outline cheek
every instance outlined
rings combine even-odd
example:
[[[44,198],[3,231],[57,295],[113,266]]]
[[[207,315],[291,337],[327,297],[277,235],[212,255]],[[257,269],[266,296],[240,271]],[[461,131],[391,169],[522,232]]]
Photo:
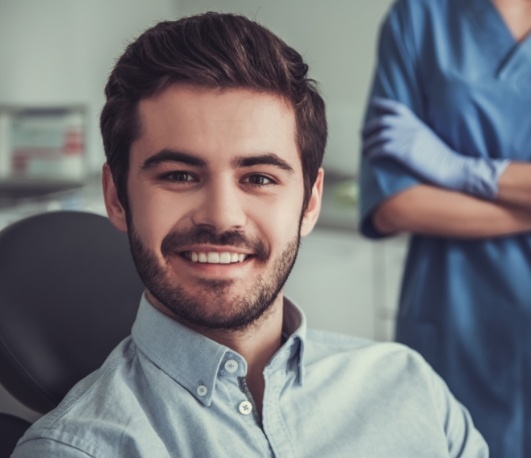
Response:
[[[141,239],[145,246],[156,253],[159,253],[163,238],[173,229],[178,219],[172,207],[159,198],[146,192],[138,192],[129,195],[133,197],[130,201],[130,207],[132,222],[136,232]]]
[[[294,237],[298,234],[300,218],[302,207],[302,198],[297,199],[287,196],[285,196],[273,205],[262,204],[254,207],[253,212],[254,216],[253,219],[259,228],[259,230],[264,236],[266,240],[274,250],[277,246],[282,250],[284,245],[292,241]]]

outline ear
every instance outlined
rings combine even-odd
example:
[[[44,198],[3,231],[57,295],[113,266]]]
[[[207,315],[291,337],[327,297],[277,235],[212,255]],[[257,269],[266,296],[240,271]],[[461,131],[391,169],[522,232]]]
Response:
[[[127,232],[127,225],[126,212],[118,198],[117,190],[109,167],[107,163],[104,163],[102,171],[102,183],[104,199],[105,204],[108,216],[112,224],[120,231]]]
[[[320,212],[321,206],[324,177],[324,172],[323,168],[320,168],[316,179],[312,188],[312,192],[307,207],[303,216],[301,227],[301,236],[303,237],[309,234],[313,229],[317,221]]]

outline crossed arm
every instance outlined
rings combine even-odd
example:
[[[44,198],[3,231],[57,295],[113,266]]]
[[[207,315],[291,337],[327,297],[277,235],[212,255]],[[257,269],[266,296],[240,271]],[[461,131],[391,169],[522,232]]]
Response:
[[[531,231],[531,163],[509,161],[498,159],[465,157],[453,151],[442,141],[406,107],[397,102],[379,99],[373,103],[382,111],[382,115],[367,125],[364,131],[364,154],[371,160],[389,158],[397,161],[424,179],[429,184],[413,186],[381,203],[373,215],[373,223],[380,232],[387,233],[404,231],[446,237],[480,238],[502,236]]]
[[[523,206],[518,207],[501,202],[502,188],[501,179],[499,197],[496,201],[486,201],[460,192],[452,191],[428,185],[418,185],[408,189],[384,201],[373,213],[373,222],[376,228],[382,233],[407,232],[444,237],[467,238],[483,238],[504,236],[531,231],[531,207],[530,203],[531,189],[527,197],[527,208]],[[525,186],[516,190],[503,191],[503,194],[516,195],[519,203],[524,200],[519,197],[525,192]],[[509,174],[514,165],[510,165],[504,174]]]

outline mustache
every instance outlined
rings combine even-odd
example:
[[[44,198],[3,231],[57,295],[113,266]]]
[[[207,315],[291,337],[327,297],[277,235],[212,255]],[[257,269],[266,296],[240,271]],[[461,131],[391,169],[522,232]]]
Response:
[[[208,244],[222,246],[230,246],[250,250],[259,261],[266,261],[269,255],[264,243],[259,238],[252,238],[239,231],[227,231],[220,233],[214,231],[208,228],[195,228],[187,231],[173,231],[166,235],[163,240],[161,246],[161,251],[164,257],[176,252],[181,251],[183,246],[198,244]]]

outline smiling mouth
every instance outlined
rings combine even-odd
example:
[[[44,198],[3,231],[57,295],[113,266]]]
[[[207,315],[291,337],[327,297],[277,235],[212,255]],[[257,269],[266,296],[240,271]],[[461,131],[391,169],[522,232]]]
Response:
[[[231,264],[240,263],[244,261],[250,257],[250,255],[240,253],[222,252],[204,252],[187,251],[180,253],[184,258],[194,263],[222,264]]]

